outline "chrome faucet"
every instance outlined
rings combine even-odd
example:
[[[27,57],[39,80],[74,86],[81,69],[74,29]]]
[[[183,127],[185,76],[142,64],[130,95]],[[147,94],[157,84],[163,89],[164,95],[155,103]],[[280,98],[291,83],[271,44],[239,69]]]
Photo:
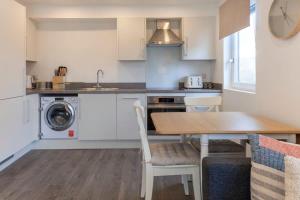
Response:
[[[99,80],[99,75],[101,71],[102,77],[103,80],[104,72],[102,69],[99,69],[97,72],[97,83],[96,87],[99,88],[101,87]]]

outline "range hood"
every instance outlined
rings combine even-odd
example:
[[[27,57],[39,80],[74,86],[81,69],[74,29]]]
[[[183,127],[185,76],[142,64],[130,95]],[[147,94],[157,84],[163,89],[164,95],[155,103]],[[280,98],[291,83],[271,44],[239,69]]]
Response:
[[[156,20],[156,29],[151,39],[149,40],[148,45],[149,46],[180,46],[184,43],[170,28],[170,21],[165,19],[160,19]]]

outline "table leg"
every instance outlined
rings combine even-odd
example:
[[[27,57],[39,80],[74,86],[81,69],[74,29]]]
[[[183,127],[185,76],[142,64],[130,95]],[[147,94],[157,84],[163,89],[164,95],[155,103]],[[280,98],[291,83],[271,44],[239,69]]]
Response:
[[[209,150],[208,152],[209,142],[209,138],[207,134],[202,134],[200,137],[200,150],[201,148],[200,155],[200,187],[201,199],[203,199],[203,191],[202,176],[203,178],[202,173],[202,160],[203,158],[208,156]]]
[[[203,134],[203,136],[202,134],[200,138],[201,150],[201,162],[203,158],[208,156],[209,150],[208,152],[209,138],[207,134]]]

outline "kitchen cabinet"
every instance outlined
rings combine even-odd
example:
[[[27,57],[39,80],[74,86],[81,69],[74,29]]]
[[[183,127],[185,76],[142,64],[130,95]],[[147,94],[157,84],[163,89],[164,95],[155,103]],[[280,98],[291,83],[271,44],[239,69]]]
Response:
[[[117,21],[117,26],[118,48],[118,59],[121,60],[146,60],[146,19],[144,18],[118,18]]]
[[[24,110],[25,108],[25,117],[24,115],[25,120],[25,124],[26,140],[27,138],[29,143],[31,142],[39,139],[39,113],[40,103],[40,99],[38,94],[32,94],[34,95],[29,95],[25,97]]]
[[[26,57],[26,49],[25,45],[26,33],[26,11],[25,7],[14,1],[10,0],[2,0],[0,8],[0,25],[1,23],[0,39],[0,99],[4,99],[16,97],[25,95]]]
[[[79,140],[114,140],[117,138],[116,134],[116,119],[117,119],[116,115],[117,111],[116,94],[80,94],[79,97],[80,102],[79,109]]]
[[[23,96],[18,98],[14,98],[5,100],[0,100],[0,111],[1,109],[0,116],[0,162],[11,156],[20,150],[28,144],[27,140],[25,138],[26,134],[23,129],[25,124],[25,113],[24,100]]]
[[[146,95],[144,94],[120,94],[118,95],[117,96],[117,139],[122,140],[138,140],[140,139],[139,130],[136,117],[136,114],[133,106],[135,101],[140,100],[143,106],[147,105],[146,104]]]
[[[216,17],[188,17],[182,19],[182,37],[184,41],[184,45],[182,47],[182,60],[215,60],[216,58]]]
[[[37,61],[37,52],[36,47],[37,29],[35,22],[31,19],[27,18],[26,29],[27,27],[26,34],[26,60],[29,61],[34,62],[32,61]]]

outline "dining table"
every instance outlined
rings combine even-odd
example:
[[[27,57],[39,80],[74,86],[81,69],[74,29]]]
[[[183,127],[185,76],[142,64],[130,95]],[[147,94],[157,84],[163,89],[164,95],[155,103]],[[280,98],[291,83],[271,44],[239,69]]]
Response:
[[[248,139],[248,134],[260,134],[269,136],[275,138],[285,140],[292,143],[296,143],[296,134],[300,134],[300,128],[266,117],[258,115],[240,112],[162,112],[158,113],[152,113],[151,116],[157,134],[164,135],[182,135],[199,136],[201,148],[200,153],[200,161],[201,163],[203,158],[209,156],[209,140],[216,139],[226,139],[239,140]],[[247,156],[251,155],[249,149],[248,147]],[[202,180],[201,176],[199,180]]]

